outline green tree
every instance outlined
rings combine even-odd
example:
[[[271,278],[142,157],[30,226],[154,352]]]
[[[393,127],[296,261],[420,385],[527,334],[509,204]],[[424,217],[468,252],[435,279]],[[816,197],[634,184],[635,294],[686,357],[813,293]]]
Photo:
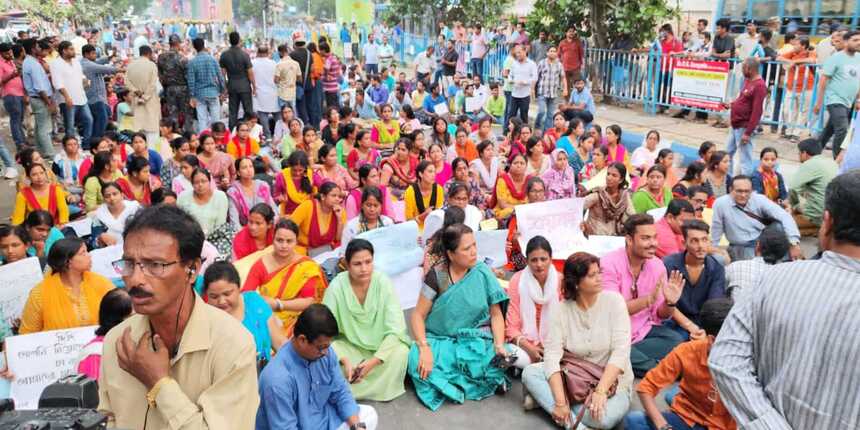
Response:
[[[384,19],[390,23],[395,23],[407,18],[418,20],[432,19],[436,22],[443,21],[448,22],[459,21],[467,25],[479,23],[485,26],[492,25],[500,22],[514,0],[391,0]]]
[[[574,26],[582,37],[593,37],[598,48],[609,48],[612,42],[624,36],[629,36],[639,46],[654,38],[659,25],[677,16],[679,11],[668,4],[666,0],[537,0],[533,11],[527,18],[527,29],[531,35],[542,31],[556,38],[561,38],[568,27]]]

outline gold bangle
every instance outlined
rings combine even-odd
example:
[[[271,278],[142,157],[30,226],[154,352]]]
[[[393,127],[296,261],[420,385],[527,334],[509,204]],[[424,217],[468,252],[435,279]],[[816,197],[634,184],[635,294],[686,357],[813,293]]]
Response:
[[[598,394],[602,395],[607,396],[608,393],[604,390],[603,390],[598,387],[596,387],[593,391],[594,394]]]
[[[146,395],[146,399],[150,407],[156,407],[156,398],[164,384],[173,380],[169,376],[165,376],[156,382]]]

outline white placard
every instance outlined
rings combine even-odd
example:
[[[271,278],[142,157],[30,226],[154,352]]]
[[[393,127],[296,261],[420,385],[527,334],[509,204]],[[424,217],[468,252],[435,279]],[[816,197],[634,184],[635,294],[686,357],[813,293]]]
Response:
[[[503,266],[507,261],[507,256],[505,252],[505,247],[509,230],[499,230],[479,231],[475,232],[475,236],[479,261],[484,261],[490,268],[498,268]]]
[[[10,393],[15,402],[16,409],[24,410],[37,408],[39,396],[45,387],[65,376],[76,374],[80,350],[95,337],[96,325],[72,329],[48,331],[5,338],[6,357],[9,369],[16,377],[12,382]]]
[[[372,243],[374,248],[374,267],[392,277],[419,266],[423,261],[423,250],[418,244],[418,226],[415,220],[363,232],[355,237],[365,239]]]
[[[603,236],[593,235],[588,238],[584,248],[581,251],[587,252],[596,256],[601,257],[608,253],[616,250],[625,246],[625,237],[621,236]]]
[[[43,275],[38,257],[31,257],[20,261],[0,266],[0,316],[11,328],[13,321],[20,318],[31,289],[43,280]]]
[[[667,207],[660,207],[658,208],[652,209],[647,211],[646,213],[654,218],[655,223],[664,217],[667,210]]]
[[[482,106],[482,101],[480,97],[465,97],[465,112],[472,113],[481,110]]]
[[[550,242],[554,255],[561,260],[584,247],[586,239],[580,228],[583,210],[583,198],[570,198],[515,206],[517,225],[520,234],[519,241],[521,249],[526,250],[529,239],[540,234]]]
[[[415,267],[397,275],[390,277],[396,293],[399,299],[402,309],[406,310],[414,307],[417,303],[420,292],[423,285],[423,271],[421,267]]]
[[[434,112],[438,115],[445,115],[449,113],[448,104],[446,102],[435,104],[433,108]]]
[[[92,218],[86,217],[79,220],[67,223],[65,226],[73,229],[78,237],[81,238],[91,235],[92,229]]]
[[[122,245],[113,245],[108,247],[96,249],[90,252],[90,255],[92,259],[92,271],[101,275],[109,279],[117,279],[121,277],[112,266],[113,262],[122,258],[123,250]]]

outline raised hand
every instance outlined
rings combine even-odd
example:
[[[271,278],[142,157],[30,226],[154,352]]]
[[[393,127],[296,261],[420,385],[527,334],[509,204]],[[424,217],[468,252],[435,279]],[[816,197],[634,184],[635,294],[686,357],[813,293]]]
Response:
[[[671,272],[668,278],[668,282],[664,284],[662,290],[665,300],[669,303],[677,303],[680,298],[683,291],[685,281],[680,271],[675,270]]]

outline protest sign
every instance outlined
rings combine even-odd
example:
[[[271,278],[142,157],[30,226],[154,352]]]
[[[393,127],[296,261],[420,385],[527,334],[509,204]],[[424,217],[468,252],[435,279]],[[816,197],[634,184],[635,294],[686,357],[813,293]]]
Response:
[[[475,236],[479,261],[484,261],[490,268],[498,268],[503,266],[507,261],[507,257],[505,251],[505,246],[509,230],[499,230],[479,231],[475,232]]]
[[[402,223],[363,232],[355,237],[365,239],[372,243],[374,248],[374,267],[392,277],[418,266],[423,262],[423,249],[418,246],[418,225],[414,220]]]
[[[439,103],[435,105],[434,105],[433,109],[436,114],[441,116],[449,113],[449,111],[447,103]]]
[[[123,245],[114,245],[112,246],[96,249],[90,252],[90,254],[92,261],[92,271],[101,275],[109,279],[118,279],[120,276],[113,267],[113,262],[122,258],[123,250]]]
[[[723,109],[722,103],[725,97],[729,72],[729,61],[709,61],[681,58],[674,58],[674,63],[671,93],[671,103],[675,104],[719,111]]]
[[[11,385],[10,395],[15,401],[16,409],[37,409],[39,396],[45,387],[65,376],[76,374],[80,351],[95,335],[96,325],[71,329],[48,331],[5,338],[6,357],[9,370],[16,376]]]
[[[91,235],[92,231],[92,219],[87,217],[86,217],[79,220],[70,222],[64,225],[73,229],[78,237],[81,238]]]
[[[420,292],[423,285],[423,271],[421,267],[414,267],[399,274],[390,277],[391,281],[400,303],[402,309],[406,310],[414,307],[417,303]]]
[[[625,246],[625,236],[605,236],[593,235],[589,236],[584,246],[580,251],[587,252],[601,258],[608,253],[616,250]]]
[[[20,318],[31,289],[43,280],[42,270],[37,257],[32,257],[6,265],[0,266],[0,316],[5,324],[12,326],[14,321]]]
[[[582,221],[583,199],[579,198],[571,198],[520,205],[516,206],[517,226],[520,234],[519,239],[520,246],[523,251],[527,248],[527,243],[532,237],[540,235],[546,238],[551,244],[554,255],[564,258],[582,248],[587,240],[579,227]]]
[[[482,101],[480,97],[465,97],[465,111],[469,113],[477,112],[482,109]]]

